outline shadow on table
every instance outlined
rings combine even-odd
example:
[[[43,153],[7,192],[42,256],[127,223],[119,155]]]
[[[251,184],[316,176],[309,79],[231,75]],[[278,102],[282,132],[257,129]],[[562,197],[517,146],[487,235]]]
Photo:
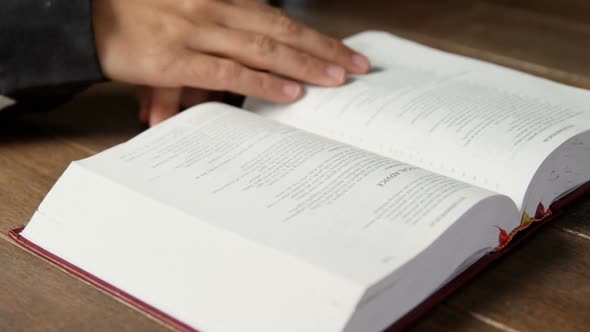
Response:
[[[0,123],[0,144],[35,141],[58,137],[74,141],[84,145],[88,143],[91,148],[101,149],[124,141],[136,135],[146,128],[138,119],[137,106],[131,87],[119,84],[109,83],[98,85],[77,96],[70,101],[54,110],[24,112],[3,117]]]

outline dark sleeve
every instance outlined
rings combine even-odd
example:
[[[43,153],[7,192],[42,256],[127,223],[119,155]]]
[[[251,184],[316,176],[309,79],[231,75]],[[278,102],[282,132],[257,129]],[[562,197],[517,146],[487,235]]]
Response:
[[[92,26],[92,9],[91,0],[1,0],[0,5],[0,94],[13,100],[17,103],[4,109],[0,113],[10,109],[23,108],[27,109],[50,108],[65,100],[72,94],[84,89],[90,84],[104,80],[97,57]]]

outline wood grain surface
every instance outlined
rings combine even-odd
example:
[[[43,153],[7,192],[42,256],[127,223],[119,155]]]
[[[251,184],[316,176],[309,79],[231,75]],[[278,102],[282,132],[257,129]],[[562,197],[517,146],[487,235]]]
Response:
[[[0,330],[17,331],[103,331],[107,330],[158,331],[169,329],[14,245],[6,236],[8,230],[26,223],[44,196],[70,162],[93,154],[130,138],[145,129],[138,124],[131,88],[117,84],[105,84],[92,89],[54,112],[28,114],[11,121],[0,123],[0,276]],[[368,29],[386,30],[432,46],[508,66],[576,86],[590,88],[590,2],[586,0],[551,1],[547,0],[451,0],[447,1],[347,0],[291,0],[284,3],[288,12],[320,30],[342,37]],[[418,322],[412,331],[585,331],[590,329],[590,199],[585,198],[529,240],[519,249],[502,259]]]

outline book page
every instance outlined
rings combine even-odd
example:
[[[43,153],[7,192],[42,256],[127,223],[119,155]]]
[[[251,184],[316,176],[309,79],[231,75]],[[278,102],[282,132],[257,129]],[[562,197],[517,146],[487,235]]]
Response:
[[[477,203],[496,194],[426,170],[283,125],[244,111],[219,104],[209,104],[181,115],[170,122],[155,128],[120,146],[82,161],[81,165],[98,174],[193,216],[245,237],[325,267],[333,272],[355,280],[371,280],[377,275],[384,275],[405,262],[439,236],[462,215]],[[497,230],[491,229],[492,241],[483,246],[493,247],[497,245]],[[504,220],[500,226],[508,227],[515,220]]]
[[[3,109],[9,107],[7,106],[11,106],[16,103],[15,102],[14,100],[5,96],[1,95],[0,96],[0,111]]]
[[[590,129],[590,93],[487,63],[435,50],[379,32],[367,32],[347,39],[348,44],[368,55],[374,67],[370,75],[354,77],[341,89],[309,87],[306,95],[301,101],[289,106],[276,105],[249,98],[245,107],[268,118],[422,167],[447,176],[508,195],[522,209],[528,187],[539,166],[556,148],[572,137]],[[533,214],[536,206],[526,207]]]
[[[384,327],[422,301],[475,254],[484,255],[499,244],[499,228],[510,229],[517,225],[517,209],[509,198],[423,169],[287,126],[230,106],[210,102],[186,111],[121,145],[84,160],[73,163],[47,196],[22,235],[63,259],[194,327],[206,331],[342,331],[357,309],[368,310],[386,297],[401,299],[379,320],[372,319],[369,326]]]

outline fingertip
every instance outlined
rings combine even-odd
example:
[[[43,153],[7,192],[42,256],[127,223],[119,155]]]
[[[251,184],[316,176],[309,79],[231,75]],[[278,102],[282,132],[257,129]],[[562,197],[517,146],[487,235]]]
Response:
[[[361,54],[356,53],[352,55],[352,63],[356,74],[365,74],[369,72],[371,68],[371,65],[369,59],[365,56]]]
[[[287,102],[292,102],[297,100],[301,98],[303,94],[303,88],[300,84],[293,82],[288,82],[283,84],[282,89],[283,96],[284,96]]]
[[[161,113],[162,112],[160,112],[156,110],[152,110],[149,115],[149,126],[152,127],[164,121],[164,119]]]
[[[179,111],[182,91],[182,88],[158,88],[153,90],[152,99],[148,108],[149,120],[149,125],[154,126],[175,115]]]
[[[327,75],[331,78],[331,82],[335,85],[341,85],[345,83],[347,79],[347,71],[343,67],[335,65],[329,65],[326,70]]]

